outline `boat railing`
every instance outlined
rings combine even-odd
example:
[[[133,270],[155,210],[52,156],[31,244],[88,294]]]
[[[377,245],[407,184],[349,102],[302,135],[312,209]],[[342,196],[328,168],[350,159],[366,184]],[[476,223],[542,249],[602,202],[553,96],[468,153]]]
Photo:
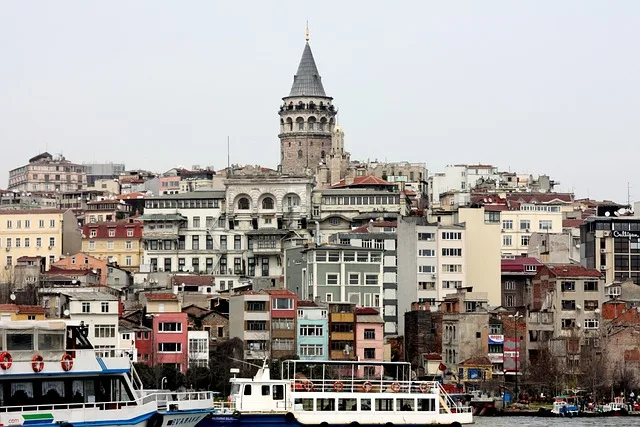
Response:
[[[123,401],[74,403],[9,406],[0,406],[0,413],[13,412],[27,412],[53,410],[67,410],[80,409],[117,410],[129,407],[147,405],[154,402],[159,407],[169,407],[173,404],[177,404],[181,407],[188,406],[190,402],[199,403],[206,403],[208,408],[213,400],[213,392],[207,391],[201,391],[199,392],[152,392],[139,397],[136,399]]]

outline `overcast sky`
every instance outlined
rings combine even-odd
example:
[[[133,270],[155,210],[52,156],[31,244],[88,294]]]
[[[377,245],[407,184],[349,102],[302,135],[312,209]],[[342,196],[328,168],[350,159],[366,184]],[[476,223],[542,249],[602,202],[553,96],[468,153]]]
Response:
[[[631,200],[640,200],[640,181],[636,172],[640,154],[640,54],[640,2],[636,1],[357,1],[116,1],[2,1],[0,28],[0,171],[5,171],[0,186],[5,186],[8,171],[45,149],[78,162],[124,161],[127,167],[163,171],[176,165],[227,166],[226,137],[231,136],[231,162],[276,167],[279,157],[277,110],[283,96],[287,95],[303,49],[305,20],[309,19],[312,49],[327,93],[334,98],[352,159],[425,161],[430,172],[441,171],[446,164],[482,162],[519,172],[546,173],[579,196],[627,201],[627,182],[631,182]]]

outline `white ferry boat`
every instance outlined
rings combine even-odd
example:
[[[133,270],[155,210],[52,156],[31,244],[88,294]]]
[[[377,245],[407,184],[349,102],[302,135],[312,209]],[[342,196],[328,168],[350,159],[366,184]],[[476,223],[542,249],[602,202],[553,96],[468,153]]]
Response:
[[[253,378],[232,378],[231,383],[231,394],[229,398],[229,407],[222,408],[210,418],[203,420],[200,427],[246,426],[251,427],[279,424],[328,427],[333,426],[367,427],[372,426],[411,426],[444,425],[460,426],[473,423],[472,409],[463,402],[455,402],[436,381],[412,381],[410,363],[330,361],[311,361],[289,360],[282,364],[282,380],[272,380],[266,363]]]
[[[123,353],[118,357],[97,357],[95,351],[86,338],[85,326],[68,326],[62,321],[1,321],[0,329],[0,426],[50,427],[57,425],[64,427],[120,426],[137,427],[163,427],[172,426],[193,427],[210,413],[213,402],[212,392],[191,392],[145,391],[128,357]]]

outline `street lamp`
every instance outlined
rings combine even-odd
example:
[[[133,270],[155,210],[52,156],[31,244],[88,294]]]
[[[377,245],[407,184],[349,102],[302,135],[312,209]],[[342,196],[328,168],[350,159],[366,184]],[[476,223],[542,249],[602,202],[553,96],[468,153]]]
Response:
[[[519,360],[518,353],[518,330],[517,328],[518,324],[518,320],[524,317],[518,311],[514,314],[509,316],[509,318],[513,319],[514,325],[514,343],[515,349],[514,353],[515,373],[515,383],[514,392],[516,401],[517,401],[519,392],[518,387],[518,376],[519,372],[518,365]]]
[[[164,390],[164,387],[167,381],[167,377],[166,376],[161,379],[161,389]]]

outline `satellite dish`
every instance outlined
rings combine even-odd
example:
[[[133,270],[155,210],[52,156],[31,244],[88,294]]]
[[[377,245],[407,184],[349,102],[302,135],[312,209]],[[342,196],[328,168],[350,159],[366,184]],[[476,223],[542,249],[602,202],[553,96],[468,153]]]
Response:
[[[10,298],[13,302],[14,301],[16,300],[16,295],[13,293],[11,293]]]
[[[602,311],[598,308],[597,308],[593,311],[597,314],[598,314]]]
[[[609,217],[610,216],[610,212],[606,211],[608,212],[605,212],[605,217]]]
[[[615,211],[614,214],[616,216],[620,216],[620,212],[619,211]]]
[[[63,313],[65,315],[63,316],[68,316],[70,315],[70,311],[67,309],[65,309]]]

